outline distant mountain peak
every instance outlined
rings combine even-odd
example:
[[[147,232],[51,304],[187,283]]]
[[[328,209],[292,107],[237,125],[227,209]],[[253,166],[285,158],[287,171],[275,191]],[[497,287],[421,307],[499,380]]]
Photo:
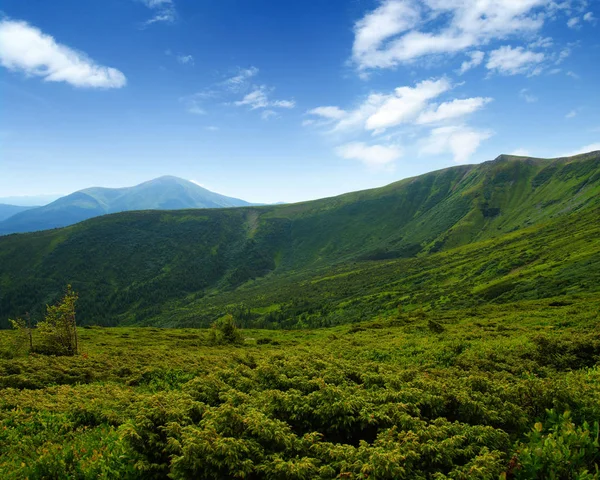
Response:
[[[170,210],[204,208],[228,208],[254,205],[246,201],[218,194],[185,179],[169,175],[165,175],[131,187],[115,188],[93,187],[78,191],[57,200],[43,207],[34,208],[11,216],[4,221],[0,221],[0,234],[18,233],[35,231],[67,226],[91,218],[106,214],[137,210]]]

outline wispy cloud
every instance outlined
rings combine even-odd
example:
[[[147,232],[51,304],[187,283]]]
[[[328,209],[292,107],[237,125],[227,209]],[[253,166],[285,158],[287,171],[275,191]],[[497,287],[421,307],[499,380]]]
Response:
[[[491,102],[492,98],[477,97],[464,99],[456,99],[452,101],[443,103],[428,109],[420,114],[416,121],[417,124],[424,124],[437,123],[469,115],[482,108],[487,104]]]
[[[534,103],[538,101],[538,97],[532,94],[530,90],[526,88],[522,88],[519,93],[519,97],[526,101],[528,103]]]
[[[459,72],[461,75],[465,73],[473,68],[478,66],[484,61],[485,53],[481,51],[474,51],[467,54],[470,58],[462,63]]]
[[[177,62],[182,65],[192,66],[195,64],[194,59],[194,57],[190,54],[184,54],[180,53],[175,55],[172,51],[171,49],[167,49],[164,54],[170,57],[174,57]]]
[[[238,68],[238,72],[234,75],[221,82],[221,85],[232,91],[237,92],[246,88],[250,79],[258,75],[259,69],[253,66],[247,68]]]
[[[384,168],[388,169],[392,166],[394,162],[402,156],[402,149],[397,146],[389,146],[376,144],[374,145],[368,145],[362,142],[352,142],[340,146],[336,148],[336,154],[342,158],[352,160],[357,160],[371,168],[380,169]]]
[[[578,110],[576,109],[574,109],[570,111],[565,115],[566,120],[567,119],[571,119],[577,116],[578,114]]]
[[[464,126],[449,126],[433,129],[428,137],[421,141],[420,155],[439,155],[447,153],[452,153],[455,162],[461,164],[467,162],[475,152],[483,141],[491,137],[494,132],[477,130]]]
[[[270,107],[271,108],[281,108],[290,109],[295,107],[295,100],[270,100],[269,97],[272,89],[270,89],[264,85],[262,85],[255,88],[240,100],[234,102],[234,105],[239,106],[248,106],[252,110]]]
[[[578,149],[559,155],[561,157],[568,157],[597,151],[600,151],[600,143],[594,143],[582,147]]]
[[[271,118],[275,118],[279,115],[273,110],[264,110],[261,114],[261,118],[264,120],[268,120]]]
[[[423,125],[442,122],[467,116],[482,108],[493,99],[478,97],[460,99],[454,99],[448,102],[436,103],[432,101],[452,89],[453,85],[446,78],[422,80],[413,87],[409,86],[398,87],[391,94],[377,93],[372,93],[354,110],[345,110],[335,106],[323,106],[309,110],[306,114],[319,118],[318,126],[332,125],[332,131],[337,132],[354,129],[362,129],[377,133],[381,133],[390,128],[405,124]]]
[[[174,23],[177,17],[177,13],[174,2],[173,0],[138,0],[154,12],[154,15],[149,19],[143,22],[142,27],[146,27],[156,23]]]
[[[447,2],[436,0],[421,2],[410,0],[383,0],[375,10],[369,12],[355,24],[355,36],[353,48],[353,61],[361,71],[380,68],[390,68],[402,64],[407,64],[429,55],[444,54],[454,54],[486,45],[493,41],[511,36],[516,37],[526,37],[540,30],[551,11],[560,8],[559,4],[545,0],[496,0],[483,2],[479,0],[463,0],[459,2]],[[471,67],[467,61],[465,68]]]
[[[516,156],[527,157],[531,157],[531,152],[528,150],[523,148],[519,148],[510,153],[510,155]]]
[[[178,55],[176,58],[179,63],[183,65],[188,65],[193,66],[194,64],[194,59],[192,55]]]
[[[179,100],[186,105],[188,112],[196,114],[206,114],[205,103],[219,101],[223,105],[247,107],[251,110],[262,110],[261,118],[266,120],[278,117],[277,109],[293,109],[296,105],[294,99],[271,99],[275,88],[264,85],[255,85],[252,80],[259,75],[259,69],[253,66],[246,68],[237,68],[234,74],[222,80],[216,82],[197,93],[183,97]]]
[[[77,87],[88,88],[121,88],[127,84],[125,75],[120,71],[114,68],[98,65],[85,54],[55,41],[53,37],[47,34],[23,21],[3,20],[0,23],[0,64],[9,70],[22,72],[28,76],[38,76],[49,82],[65,82]]]
[[[526,50],[522,47],[503,46],[489,53],[491,54],[486,65],[487,69],[505,75],[528,74],[533,75],[539,73],[538,66],[545,58],[545,54],[541,52],[535,52]]]
[[[463,163],[477,150],[481,143],[493,135],[490,130],[476,129],[464,124],[466,118],[486,106],[492,99],[487,97],[455,98],[440,102],[438,98],[449,93],[455,86],[446,78],[435,78],[419,82],[412,86],[401,86],[388,93],[373,92],[353,109],[345,109],[332,105],[317,107],[305,112],[310,118],[303,121],[304,126],[321,129],[335,138],[352,135],[355,139],[359,135],[368,135],[379,140],[372,148],[364,141],[353,141],[335,149],[337,154],[346,158],[360,159],[365,164],[390,164],[400,156],[396,142],[401,136],[410,141],[403,143],[403,149],[415,147],[421,155],[451,154],[456,162]]]

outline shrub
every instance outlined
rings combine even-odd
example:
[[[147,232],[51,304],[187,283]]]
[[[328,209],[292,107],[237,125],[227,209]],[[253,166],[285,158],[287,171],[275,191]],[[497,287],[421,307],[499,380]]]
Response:
[[[598,479],[598,469],[600,461],[599,426],[598,421],[591,425],[585,422],[580,426],[575,425],[572,420],[569,411],[562,415],[558,414],[553,410],[548,410],[548,427],[544,428],[543,423],[537,422],[529,434],[527,443],[522,443],[517,450],[516,458],[519,462],[514,462],[514,476],[518,479],[568,479],[589,480]]]
[[[75,315],[75,304],[78,298],[77,294],[72,290],[71,285],[67,285],[66,292],[60,301],[55,305],[47,306],[47,312],[44,320],[38,323],[37,327],[42,340],[40,346],[35,348],[36,353],[73,356],[78,353],[78,342]]]
[[[244,339],[242,334],[236,325],[236,324],[232,315],[228,314],[212,324],[209,336],[211,343],[216,344],[238,344],[243,343]]]

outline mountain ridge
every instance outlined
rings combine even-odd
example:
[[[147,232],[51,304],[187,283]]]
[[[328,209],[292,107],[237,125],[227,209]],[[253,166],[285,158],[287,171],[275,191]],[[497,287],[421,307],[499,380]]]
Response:
[[[16,214],[0,222],[0,234],[21,233],[64,227],[95,217],[111,213],[136,210],[172,210],[186,208],[216,208],[248,206],[253,204],[239,199],[214,193],[192,182],[172,176],[164,176],[130,187],[115,188],[93,187],[77,191],[56,200],[47,205]]]
[[[340,196],[294,204],[215,209],[191,209],[171,211],[138,211],[110,214],[61,229],[0,238],[0,324],[4,325],[8,316],[32,311],[58,295],[66,283],[72,283],[82,294],[82,317],[95,318],[105,324],[152,322],[170,305],[234,291],[261,278],[302,274],[308,276],[345,265],[368,265],[375,261],[399,262],[398,268],[403,269],[404,259],[418,259],[511,236],[526,229],[551,224],[561,228],[569,218],[569,225],[588,225],[600,206],[600,151],[577,157],[539,161],[506,156],[484,164],[454,167],[399,181],[381,188],[348,193]],[[544,242],[543,236],[535,241],[536,248],[522,258],[535,258]],[[512,263],[498,271],[516,268]]]
[[[21,206],[17,205],[7,204],[0,203],[0,222],[9,218],[19,213],[36,207]]]

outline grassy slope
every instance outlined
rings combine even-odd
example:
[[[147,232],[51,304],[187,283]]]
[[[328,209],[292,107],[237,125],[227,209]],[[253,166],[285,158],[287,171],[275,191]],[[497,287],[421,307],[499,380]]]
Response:
[[[82,293],[81,316],[82,321],[112,324],[118,321],[175,323],[185,316],[187,323],[195,316],[201,319],[206,302],[199,302],[197,316],[188,311],[167,321],[163,311],[182,307],[176,300],[190,302],[207,293],[226,292],[252,279],[266,276],[314,275],[322,268],[362,261],[368,271],[372,260],[401,258],[432,253],[499,237],[529,226],[543,225],[556,219],[557,228],[567,220],[575,231],[593,221],[600,196],[600,153],[550,161],[507,157],[476,166],[457,167],[406,180],[381,188],[301,204],[237,209],[166,212],[135,212],[101,217],[61,230],[0,238],[0,322],[27,309],[39,314],[41,305],[55,298],[65,283],[70,282]],[[536,257],[547,242],[542,231],[529,255]],[[482,253],[478,261],[486,261]],[[397,268],[406,268],[401,261]]]
[[[317,330],[286,331],[246,330],[243,346],[211,346],[208,331],[143,328],[79,329],[83,355],[72,357],[47,357],[37,354],[0,358],[0,476],[5,479],[82,478],[222,478],[351,478],[408,479],[423,478],[491,479],[508,472],[508,478],[596,478],[594,464],[599,462],[593,424],[600,416],[600,342],[598,335],[600,298],[597,294],[571,304],[552,301],[529,301],[448,311],[406,313],[383,316],[376,321]],[[16,339],[15,332],[0,332],[0,352],[6,352]],[[574,426],[546,409],[561,414],[570,410]]]
[[[377,315],[418,310],[448,310],[489,303],[504,303],[517,300],[579,295],[600,291],[600,209],[594,208],[495,238],[481,241],[434,254],[421,255],[415,258],[353,263],[284,275],[272,275],[250,282],[235,290],[213,292],[204,296],[189,295],[186,299],[167,304],[146,322],[167,326],[184,325],[189,326],[206,325],[227,312],[236,314],[241,325],[289,328],[327,326],[369,319]],[[135,317],[123,317],[124,322],[136,322]]]

